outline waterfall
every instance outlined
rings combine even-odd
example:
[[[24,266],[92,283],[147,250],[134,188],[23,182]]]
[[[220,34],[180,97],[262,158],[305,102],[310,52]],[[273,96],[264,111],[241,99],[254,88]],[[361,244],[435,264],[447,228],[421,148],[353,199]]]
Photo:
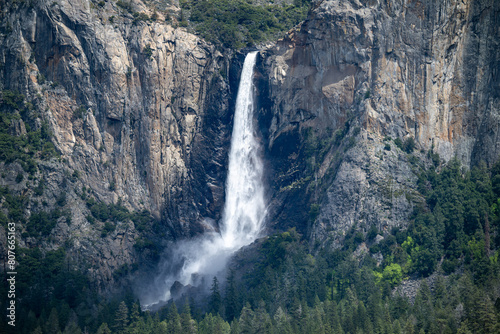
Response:
[[[251,52],[246,57],[244,62],[237,97],[229,158],[228,176],[226,183],[226,200],[222,220],[220,224],[220,233],[206,233],[201,237],[176,243],[171,249],[170,253],[162,263],[162,267],[156,281],[158,291],[154,292],[155,296],[143,297],[142,303],[147,306],[170,298],[170,288],[174,282],[178,281],[183,285],[197,285],[203,277],[212,277],[225,268],[228,258],[240,248],[253,242],[261,233],[266,212],[263,181],[263,164],[259,155],[260,147],[254,133],[253,123],[254,101],[253,70],[256,62],[257,52]]]
[[[247,55],[244,63],[238,91],[229,159],[229,165],[226,192],[226,201],[224,211],[222,229],[222,237],[227,248],[239,248],[254,241],[260,232],[265,214],[264,187],[262,182],[263,174],[263,165],[259,155],[259,145],[254,134],[253,121],[254,99],[252,78],[257,52],[252,52]]]

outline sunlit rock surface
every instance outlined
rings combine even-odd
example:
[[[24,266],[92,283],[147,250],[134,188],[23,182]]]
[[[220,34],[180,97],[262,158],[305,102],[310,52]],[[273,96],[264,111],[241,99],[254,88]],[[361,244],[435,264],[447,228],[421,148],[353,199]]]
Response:
[[[500,4],[496,1],[338,1],[316,1],[309,18],[265,53],[260,68],[265,79],[261,85],[265,99],[261,111],[261,121],[266,129],[266,138],[275,181],[273,187],[276,206],[274,222],[279,226],[287,225],[290,219],[302,218],[302,232],[311,235],[312,244],[330,239],[337,248],[343,236],[353,226],[362,231],[374,224],[382,230],[406,224],[416,201],[414,185],[419,164],[430,165],[426,154],[430,149],[446,162],[456,156],[467,168],[482,161],[490,165],[496,161],[500,152],[498,137],[500,120],[499,31]],[[387,137],[416,140],[414,159],[394,146],[393,141],[382,141]],[[307,139],[315,139],[326,152],[312,157],[306,153]],[[341,146],[331,143],[338,129],[346,129]],[[311,203],[320,206],[318,215],[308,215]],[[296,191],[294,187],[299,180],[306,180],[301,191]],[[298,205],[302,213],[290,214]]]
[[[120,203],[132,211],[147,210],[162,223],[154,242],[192,236],[204,231],[204,219],[219,220],[224,196],[224,185],[231,126],[230,102],[235,93],[230,90],[228,77],[237,77],[238,68],[230,69],[230,58],[224,56],[212,46],[182,28],[176,29],[166,22],[161,11],[156,12],[156,20],[139,20],[112,1],[99,5],[92,1],[62,1],[7,2],[2,5],[0,44],[1,80],[0,89],[20,92],[34,103],[39,123],[47,120],[55,144],[62,157],[59,161],[42,162],[37,179],[44,179],[47,184],[42,201],[47,201],[49,210],[61,192],[66,192],[72,217],[71,226],[61,221],[45,241],[19,237],[22,246],[43,244],[48,249],[60,247],[68,240],[72,240],[69,252],[79,261],[87,262],[93,277],[105,287],[114,281],[113,272],[125,265],[140,261],[133,245],[141,236],[130,222],[103,239],[100,235],[100,227],[90,225],[86,218],[90,214],[81,195],[84,187],[87,194],[104,203]],[[139,1],[131,1],[131,11],[152,17],[154,11]],[[13,132],[23,133],[23,124],[13,124]],[[66,182],[75,170],[79,176],[72,182]]]

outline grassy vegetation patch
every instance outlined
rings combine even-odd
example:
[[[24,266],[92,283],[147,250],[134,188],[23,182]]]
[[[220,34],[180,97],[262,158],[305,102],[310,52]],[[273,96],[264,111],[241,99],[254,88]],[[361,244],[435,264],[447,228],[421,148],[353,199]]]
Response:
[[[46,122],[42,122],[40,127],[34,130],[30,128],[29,115],[33,108],[33,104],[26,102],[24,95],[13,91],[6,90],[1,92],[0,97],[0,160],[7,163],[18,162],[26,172],[33,174],[36,172],[37,166],[35,159],[48,159],[59,156],[51,140],[52,135]],[[15,122],[23,122],[25,125],[26,133],[14,134],[12,127]]]
[[[195,1],[183,0],[181,6],[183,11],[180,18],[181,26],[186,24],[184,11],[190,12],[189,20],[198,34],[210,42],[221,45],[225,47],[238,49],[247,46],[251,46],[276,36],[288,30],[305,18],[310,6],[310,1],[295,1],[293,5],[279,5],[275,4],[261,5],[254,5],[251,1],[237,0],[215,0]]]

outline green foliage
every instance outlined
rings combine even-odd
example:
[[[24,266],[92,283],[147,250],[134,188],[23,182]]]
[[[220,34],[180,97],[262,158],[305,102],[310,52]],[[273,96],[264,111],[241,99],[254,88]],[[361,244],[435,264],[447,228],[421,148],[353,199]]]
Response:
[[[222,299],[219,288],[219,283],[217,277],[214,276],[213,279],[212,285],[210,290],[211,292],[210,298],[209,300],[208,311],[213,314],[221,314],[222,308]]]
[[[159,222],[153,217],[149,211],[145,210],[138,212],[131,212],[119,202],[115,204],[111,203],[107,204],[103,202],[97,202],[93,197],[89,197],[86,203],[92,215],[87,216],[87,220],[92,224],[95,224],[96,219],[105,223],[100,234],[104,237],[113,232],[116,228],[116,223],[121,222],[125,222],[130,220],[134,223],[136,228],[140,233],[147,229],[156,228]],[[143,243],[142,241],[137,242],[135,247],[139,250],[149,249],[156,253],[156,247],[152,247],[148,242]]]
[[[12,109],[20,111],[24,108],[25,97],[24,95],[17,92],[8,90],[3,90],[0,96],[0,105],[4,105],[11,108]]]
[[[309,215],[310,221],[313,222],[315,221],[318,216],[320,212],[320,208],[319,204],[313,203],[310,208]]]
[[[134,245],[134,248],[139,252],[143,252],[147,250],[151,252],[152,257],[157,257],[159,252],[159,248],[155,243],[148,239],[142,238],[138,238],[140,239],[136,239],[136,241]]]
[[[141,21],[150,21],[151,19],[147,14],[142,12],[138,13],[139,12],[134,12],[133,15],[134,19],[133,20],[133,24],[136,24]]]
[[[300,240],[300,236],[295,229],[290,229],[289,231],[276,235],[269,237],[263,245],[264,255],[263,266],[270,266],[275,268],[282,265],[288,252],[291,251],[291,247],[295,244]]]
[[[82,105],[80,105],[74,112],[73,114],[75,118],[83,119],[86,113],[87,113],[87,109]]]
[[[57,223],[58,219],[62,216],[62,212],[56,209],[50,212],[43,211],[36,213],[32,213],[29,219],[26,227],[27,231],[31,236],[35,236],[39,235],[46,236],[50,234],[50,233]]]
[[[403,143],[399,137],[395,139],[394,142],[396,146],[402,150],[403,150]]]
[[[408,137],[404,142],[402,146],[402,148],[405,152],[409,154],[413,152],[415,148],[416,144],[414,138],[412,137]]]
[[[403,276],[402,269],[400,265],[396,263],[392,263],[384,268],[382,276],[383,280],[387,282],[393,287],[399,284],[402,280]]]
[[[67,260],[65,250],[61,248],[43,253],[39,248],[18,248],[16,259],[18,260],[16,282],[16,314],[25,320],[16,324],[16,332],[23,333],[29,333],[36,332],[36,328],[41,324],[44,329],[44,333],[50,333],[58,327],[62,329],[70,325],[69,314],[78,307],[89,307],[87,302],[91,297],[88,293],[88,280],[81,272],[70,269],[70,264]],[[74,329],[71,333],[78,333],[75,326],[70,327]],[[0,323],[0,331],[4,332],[2,327]]]
[[[23,181],[24,177],[23,173],[21,172],[19,172],[16,177],[15,181],[17,182],[15,183],[19,183]]]
[[[26,196],[19,196],[15,195],[6,187],[0,187],[0,203],[3,199],[2,207],[8,210],[8,220],[18,223],[19,222],[24,222],[24,210],[26,206],[27,200]]]
[[[79,321],[71,320],[65,314],[85,302],[77,296],[76,300],[67,300],[71,294],[65,294],[66,288],[58,287],[52,293],[55,302],[46,308],[38,310],[21,333],[31,333],[39,323],[64,328],[71,326],[71,333],[81,333],[78,323],[84,323],[89,332],[110,333],[109,323],[115,333],[366,333],[414,333],[418,332],[441,333],[454,333],[461,329],[476,333],[490,333],[496,330],[500,313],[494,304],[495,289],[483,290],[474,283],[473,275],[468,271],[461,277],[453,275],[447,278],[436,278],[432,291],[424,280],[420,285],[414,304],[410,303],[408,299],[391,293],[391,287],[400,283],[404,275],[403,267],[394,262],[378,268],[373,265],[366,259],[359,262],[353,259],[349,251],[323,249],[313,258],[307,251],[307,246],[293,229],[270,237],[263,244],[256,267],[236,281],[233,271],[228,274],[226,289],[221,296],[218,279],[214,278],[207,308],[201,310],[194,304],[186,302],[180,315],[174,302],[157,313],[142,312],[133,298],[127,297],[100,304],[91,315],[81,313]],[[27,251],[20,265],[32,272],[23,272],[23,278],[35,277],[39,281],[66,273],[64,279],[72,281],[66,271],[64,250],[57,250],[44,255],[38,250]],[[388,248],[387,253],[397,248],[398,240],[402,241],[401,250],[411,252],[418,246],[411,236],[393,237],[381,248]],[[483,257],[483,245],[478,239],[470,239],[471,257]],[[281,254],[283,261],[278,265],[274,264],[269,254]],[[23,281],[22,289],[40,286],[31,281],[27,284]],[[128,265],[119,269],[121,276],[129,272]],[[456,317],[456,311],[460,306],[464,308],[462,317]],[[74,291],[80,291],[82,285],[73,285]]]
[[[102,221],[107,221],[109,220],[115,222],[122,222],[132,217],[128,209],[119,203],[115,204],[107,204],[103,202],[97,202],[92,198],[87,199],[87,206],[90,210],[93,216],[98,219]]]
[[[437,167],[439,166],[441,161],[440,162],[440,157],[438,153],[437,152],[433,152],[433,150],[429,150],[428,152],[428,156],[432,161],[435,167]]]
[[[231,326],[218,315],[215,316],[210,313],[208,313],[199,324],[199,328],[198,333],[208,334],[212,333],[229,334],[231,331]]]
[[[250,270],[229,273],[225,285],[214,278],[211,293],[204,305],[186,303],[180,315],[174,302],[158,313],[142,312],[131,297],[88,305],[93,299],[89,283],[83,274],[71,270],[64,249],[43,253],[40,249],[22,250],[19,256],[19,291],[22,295],[20,313],[24,320],[20,333],[47,332],[49,327],[78,334],[84,327],[88,332],[110,333],[109,326],[117,333],[417,333],[453,333],[458,332],[495,333],[499,326],[500,308],[497,293],[500,282],[498,257],[500,217],[500,198],[498,188],[500,165],[490,170],[482,165],[464,172],[459,163],[454,160],[437,172],[434,168],[422,172],[417,185],[426,202],[418,204],[406,230],[394,228],[389,232],[379,231],[372,225],[366,235],[366,241],[371,244],[379,232],[385,239],[373,247],[383,254],[384,260],[379,266],[369,254],[360,259],[353,259],[352,252],[365,238],[356,226],[345,235],[345,246],[339,250],[329,246],[310,254],[310,245],[294,229],[272,235],[252,247],[255,254]],[[114,222],[130,220],[140,229],[146,230],[155,221],[148,212],[132,213],[119,204],[106,205],[89,198],[87,204],[93,218],[115,226]],[[413,305],[406,297],[397,296],[391,290],[410,274],[426,276],[437,271],[441,259],[444,272],[453,273],[458,267],[463,274],[435,278],[432,290],[423,279]],[[24,216],[23,197],[14,196],[5,188],[0,188],[4,208],[13,208],[13,216]],[[35,223],[37,233],[45,233],[42,227],[50,224],[50,213],[32,213],[26,228]],[[149,250],[155,247],[149,239],[141,238],[136,241],[136,250]],[[114,272],[115,279],[126,275],[134,269],[127,265]],[[0,217],[0,222],[12,218],[8,216]],[[30,221],[38,215],[38,221]]]
[[[115,318],[114,327],[118,333],[124,332],[128,324],[128,308],[124,301],[122,301],[119,306],[118,310],[116,311]]]
[[[101,235],[103,237],[105,237],[110,233],[114,232],[116,228],[116,225],[108,221],[106,221],[102,230]]]
[[[294,25],[303,20],[309,8],[309,1],[303,2],[297,2],[297,4],[284,6],[271,4],[265,5],[255,5],[243,0],[208,0],[204,1],[184,1],[180,3],[183,10],[189,10],[191,14],[189,18],[198,33],[207,40],[225,47],[238,49],[246,46],[250,46],[265,40],[289,29]],[[185,22],[182,11],[179,22]]]
[[[116,5],[122,8],[122,9],[131,13],[133,12],[132,5],[130,0],[118,0],[116,3]]]
[[[240,306],[239,302],[237,284],[234,271],[230,269],[226,281],[225,297],[224,298],[225,316],[228,321],[232,321],[233,319],[239,315]]]
[[[148,58],[152,58],[153,50],[151,48],[150,44],[146,44],[144,48],[143,49],[143,54]]]
[[[438,173],[434,168],[422,172],[418,181],[418,189],[426,199],[426,204],[417,206],[409,228],[400,235],[401,249],[398,262],[406,273],[418,273],[424,276],[432,274],[437,268],[438,262],[443,258],[442,269],[447,273],[451,273],[462,265],[474,272],[473,276],[477,283],[485,282],[495,275],[496,270],[493,261],[487,257],[486,252],[492,245],[486,246],[486,240],[490,240],[492,235],[498,235],[500,228],[500,221],[496,213],[497,209],[498,196],[493,190],[493,181],[498,173],[494,167],[491,174],[483,164],[467,172],[463,172],[458,160],[453,160]],[[395,256],[399,247],[395,247],[388,255]],[[498,247],[499,243],[495,240],[494,247]]]
[[[1,211],[0,212],[0,226],[4,227],[4,229],[7,229],[9,220],[7,216]]]
[[[28,116],[33,106],[25,101],[24,95],[11,91],[2,91],[0,98],[0,160],[7,163],[18,162],[27,173],[34,174],[37,168],[35,158],[48,159],[59,156],[51,140],[52,135],[49,130],[47,122],[43,122],[40,128],[32,131],[27,123],[30,120]],[[19,121],[22,119],[26,125],[27,134],[18,136],[11,134],[10,128],[13,121]]]
[[[378,234],[378,230],[375,225],[371,225],[366,237],[367,240],[370,241],[374,240],[377,234]]]

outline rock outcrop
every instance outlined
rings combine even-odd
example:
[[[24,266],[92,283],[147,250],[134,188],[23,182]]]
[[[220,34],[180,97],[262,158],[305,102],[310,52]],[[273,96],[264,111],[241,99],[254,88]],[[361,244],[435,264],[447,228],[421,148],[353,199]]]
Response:
[[[302,215],[303,231],[310,235],[313,243],[331,239],[338,246],[341,239],[353,226],[361,231],[374,224],[383,230],[406,225],[414,203],[420,200],[415,190],[416,166],[430,164],[425,153],[432,151],[446,161],[456,157],[469,167],[484,161],[491,166],[500,154],[499,128],[500,122],[499,30],[500,4],[496,1],[360,1],[356,0],[342,1],[315,1],[308,19],[264,53],[260,68],[263,78],[261,84],[263,99],[260,117],[265,133],[272,170],[271,179],[286,180],[288,188],[280,181],[272,185],[272,197],[277,206],[292,208],[298,206],[307,213]],[[415,140],[417,151],[411,156],[396,147],[388,137]],[[291,211],[276,210],[270,219],[279,226],[287,226]],[[308,145],[324,151],[319,155],[308,152]],[[300,185],[302,191],[294,191]]]
[[[218,221],[222,210],[232,111],[242,59],[225,56],[205,41],[165,21],[165,11],[152,9],[155,2],[62,0],[10,1],[0,3],[0,90],[24,94],[26,112],[18,112],[8,128],[11,136],[22,136],[36,128],[50,133],[61,158],[36,157],[38,167],[30,176],[18,162],[1,162],[0,184],[25,199],[24,220],[42,211],[62,210],[49,234],[34,236],[27,232],[27,222],[18,222],[19,247],[39,247],[48,250],[64,246],[72,259],[84,264],[103,291],[109,289],[119,276],[132,271],[144,251],[167,240],[194,236],[209,226],[203,221]],[[415,204],[422,200],[415,185],[419,168],[438,162],[436,153],[446,162],[456,156],[468,168],[483,161],[491,166],[500,156],[499,133],[500,2],[493,0],[408,1],[396,0],[315,0],[308,19],[259,55],[257,79],[259,104],[258,121],[265,149],[269,188],[269,229],[283,230],[293,226],[308,236],[312,248],[323,245],[340,246],[344,235],[354,228],[365,232],[374,224],[381,231],[406,225]],[[142,225],[127,218],[111,222],[101,217],[95,203],[125,207],[132,212],[149,211],[158,223]],[[409,144],[403,151],[395,139]]]
[[[71,210],[71,225],[60,221],[45,241],[20,235],[26,230],[20,224],[18,238],[22,247],[43,245],[47,249],[61,247],[66,240],[75,240],[68,251],[86,261],[99,281],[107,285],[113,280],[113,271],[138,260],[134,245],[141,236],[132,223],[116,230],[103,240],[97,227],[88,222],[89,209],[84,200],[90,198],[108,204],[119,203],[132,211],[148,210],[161,224],[157,242],[174,238],[191,236],[204,231],[203,219],[218,219],[223,201],[227,154],[231,127],[231,102],[234,97],[227,77],[237,77],[238,68],[230,65],[230,59],[199,38],[182,28],[175,28],[165,21],[164,12],[151,9],[139,1],[117,3],[77,0],[47,1],[6,1],[2,6],[0,52],[1,89],[22,93],[34,108],[29,117],[35,129],[45,122],[53,135],[52,140],[60,154],[60,159],[39,163],[39,170],[33,182],[25,184],[24,193],[30,198],[26,215],[53,207],[61,191],[66,193],[65,209]],[[46,189],[41,199],[33,195],[32,188],[43,180]],[[19,135],[26,133],[23,122],[12,123],[12,132]],[[34,207],[42,202],[47,203],[47,208]],[[1,179],[0,184],[9,185],[8,179]]]

